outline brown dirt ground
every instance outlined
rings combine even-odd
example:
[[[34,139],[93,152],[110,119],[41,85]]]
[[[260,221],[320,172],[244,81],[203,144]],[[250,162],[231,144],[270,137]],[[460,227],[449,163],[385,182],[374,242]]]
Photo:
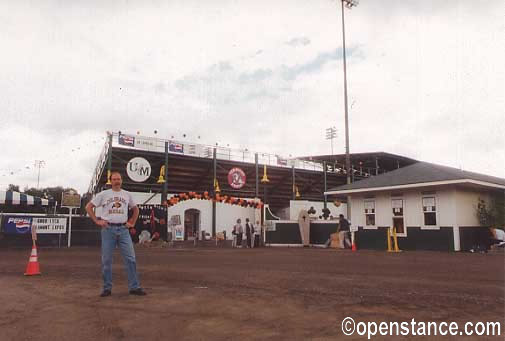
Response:
[[[30,250],[18,249],[0,250],[0,340],[304,340],[366,340],[366,336],[343,336],[340,322],[349,315],[357,321],[420,321],[457,322],[498,321],[502,323],[502,338],[505,333],[504,253],[476,254],[429,252],[405,252],[397,254],[375,251],[352,252],[343,250],[284,248],[235,249],[209,248],[137,248],[137,262],[142,284],[149,296],[137,297],[128,295],[125,274],[119,254],[115,255],[113,296],[106,298],[98,297],[101,287],[100,252],[99,248],[39,249],[42,276],[23,277]],[[461,339],[441,336],[430,339]],[[391,337],[376,337],[372,339],[396,339]]]

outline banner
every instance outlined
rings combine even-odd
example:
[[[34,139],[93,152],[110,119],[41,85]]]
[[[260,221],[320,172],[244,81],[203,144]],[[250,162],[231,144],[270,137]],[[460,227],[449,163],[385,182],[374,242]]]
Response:
[[[155,139],[145,138],[136,137],[134,143],[134,147],[137,148],[150,151],[164,151],[162,150],[164,149],[160,150],[158,147]]]
[[[36,228],[37,234],[66,234],[67,218],[49,217],[14,216],[5,216],[4,219],[3,230],[5,234],[27,234],[31,233],[32,227]]]
[[[32,228],[36,229],[37,234],[65,234],[67,225],[67,218],[58,218],[36,217],[32,217]]]
[[[185,154],[191,155],[195,155],[200,156],[202,153],[202,146],[193,144],[188,144],[190,145],[186,145],[186,150]],[[212,151],[211,154],[212,156]]]
[[[118,138],[118,142],[121,146],[122,145],[133,147],[135,146],[135,137],[127,135],[119,134]]]
[[[179,153],[184,153],[184,149],[183,144],[171,142],[169,142],[169,150],[170,152]]]
[[[277,155],[277,163],[278,165],[287,166],[288,164],[288,160]]]

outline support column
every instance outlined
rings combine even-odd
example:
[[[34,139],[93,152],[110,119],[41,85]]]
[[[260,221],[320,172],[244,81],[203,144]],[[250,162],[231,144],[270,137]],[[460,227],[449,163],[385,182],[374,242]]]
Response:
[[[217,152],[216,148],[213,148],[213,183],[212,187],[213,198],[215,199],[216,195],[215,186],[215,181],[217,178]],[[214,199],[212,202],[212,236],[215,237],[216,235],[216,203]]]
[[[107,177],[106,186],[109,185],[110,187],[111,183],[110,180],[110,176],[112,169],[112,152],[113,134],[110,132],[108,132],[108,138],[109,142],[107,158]]]
[[[453,226],[453,230],[454,246],[454,251],[461,251],[460,242],[460,233],[459,226]]]
[[[292,200],[296,200],[296,193],[295,182],[296,184],[295,177],[295,168],[293,164],[292,167]]]
[[[324,193],[325,192],[327,191],[327,165],[326,161],[323,161],[323,168],[324,184],[323,194],[324,198],[324,209],[328,208],[327,207],[327,197]]]
[[[167,191],[168,187],[167,183],[168,169],[168,157],[169,145],[168,141],[165,141],[165,155],[164,172],[163,176],[165,181],[163,184],[162,194],[161,199],[161,204],[162,204],[167,201]]]
[[[258,198],[259,198],[259,172],[258,157],[258,153],[255,153],[255,197]]]

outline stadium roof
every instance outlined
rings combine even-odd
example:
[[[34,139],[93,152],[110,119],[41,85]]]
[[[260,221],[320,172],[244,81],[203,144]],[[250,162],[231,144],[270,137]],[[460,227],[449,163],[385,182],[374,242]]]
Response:
[[[387,171],[403,167],[416,163],[418,160],[413,159],[399,155],[383,152],[367,152],[365,153],[351,153],[350,155],[351,165],[355,168],[361,167],[366,169],[367,168],[375,170],[378,165],[378,173],[383,173],[385,169]],[[330,163],[335,163],[339,165],[345,165],[345,154],[334,154],[332,155],[323,155],[298,157],[298,159],[319,162],[326,161]],[[372,170],[372,174],[376,173]]]

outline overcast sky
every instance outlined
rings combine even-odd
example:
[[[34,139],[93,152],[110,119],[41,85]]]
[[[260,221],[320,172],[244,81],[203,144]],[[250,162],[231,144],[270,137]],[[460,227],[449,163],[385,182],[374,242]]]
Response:
[[[140,132],[145,136],[171,137],[187,141],[222,145],[288,156],[330,154],[330,142],[325,139],[325,128],[337,126],[336,154],[345,152],[341,14],[339,0],[306,0],[108,1],[60,0],[18,1],[0,0],[0,141],[2,148],[0,170],[0,190],[12,183],[24,187],[38,185],[34,160],[45,160],[40,177],[40,186],[68,186],[86,192],[107,131]],[[505,178],[505,5],[504,1],[361,0],[359,6],[345,12],[351,152],[382,151]]]

